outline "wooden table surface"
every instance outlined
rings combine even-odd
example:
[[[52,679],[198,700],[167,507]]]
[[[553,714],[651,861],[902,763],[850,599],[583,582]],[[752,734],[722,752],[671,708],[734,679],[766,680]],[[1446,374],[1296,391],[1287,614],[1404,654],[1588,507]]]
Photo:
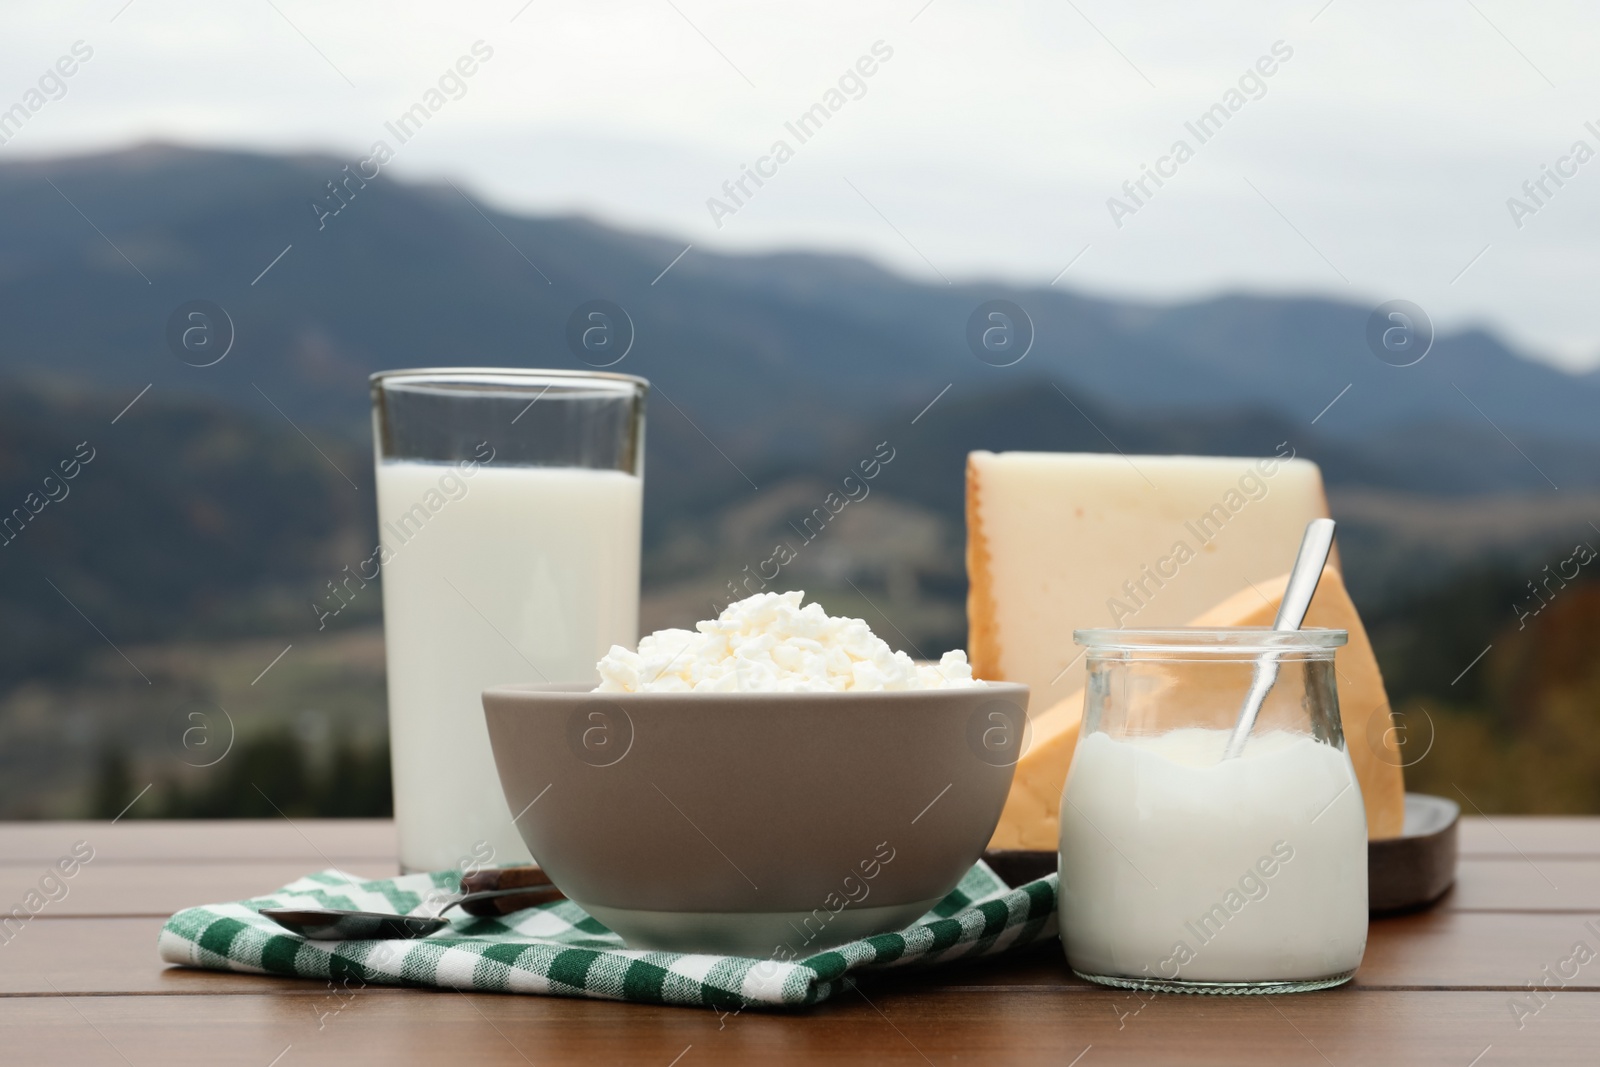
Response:
[[[155,938],[165,916],[185,906],[257,895],[328,864],[371,877],[395,874],[393,824],[379,821],[41,823],[0,824],[0,901],[8,912],[77,841],[89,842],[95,858],[67,883],[68,892],[0,943],[0,1063],[85,1065],[228,1064],[287,1067],[313,1063],[640,1064],[662,1067],[760,1063],[1048,1064],[1099,1067],[1104,1064],[1393,1064],[1486,1067],[1507,1063],[1600,1064],[1600,819],[1498,818],[1464,820],[1458,885],[1428,913],[1373,921],[1365,960],[1354,982],[1338,990],[1279,997],[1144,996],[1095,987],[1071,977],[1054,945],[999,961],[969,963],[918,976],[875,977],[813,1009],[781,1013],[750,1011],[721,1019],[714,1011],[559,998],[368,987],[341,1003],[322,982],[168,968],[156,957]]]

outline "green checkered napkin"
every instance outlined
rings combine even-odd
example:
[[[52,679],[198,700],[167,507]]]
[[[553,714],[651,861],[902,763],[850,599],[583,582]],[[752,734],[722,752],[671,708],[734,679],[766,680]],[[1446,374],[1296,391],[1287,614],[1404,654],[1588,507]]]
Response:
[[[456,890],[458,871],[361,881],[332,869],[307,876],[266,897],[184,909],[167,921],[157,942],[161,958],[168,963],[219,970],[337,980],[348,983],[429,986],[490,992],[528,993],[712,1007],[721,1010],[813,1004],[829,998],[850,972],[933,965],[956,959],[990,956],[1055,936],[1057,881],[1054,874],[1012,891],[981,861],[928,915],[899,933],[879,935],[789,962],[633,950],[572,901],[560,900],[496,918],[454,917],[451,929],[421,940],[319,942],[295,936],[257,913],[262,907],[319,907],[422,914],[429,910],[424,898]]]

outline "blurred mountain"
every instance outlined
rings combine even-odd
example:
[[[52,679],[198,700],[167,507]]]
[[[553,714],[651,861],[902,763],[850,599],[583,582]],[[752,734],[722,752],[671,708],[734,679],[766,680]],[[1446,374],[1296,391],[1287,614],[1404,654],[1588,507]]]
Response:
[[[1521,443],[1522,451],[1538,459],[1538,469],[1490,427],[1445,423],[1410,423],[1352,438],[1329,433],[1263,405],[1221,403],[1206,409],[1147,410],[1051,379],[1037,378],[1000,389],[952,391],[924,415],[909,407],[870,420],[865,432],[834,450],[854,454],[885,435],[917,442],[896,474],[905,481],[900,493],[958,515],[965,486],[958,473],[971,449],[1253,456],[1274,454],[1284,442],[1298,455],[1318,461],[1330,489],[1367,488],[1425,497],[1448,497],[1520,491],[1557,496],[1538,471],[1545,471],[1566,491],[1600,489],[1600,443],[1528,434]]]
[[[1284,442],[1320,463],[1336,499],[1360,499],[1364,526],[1347,532],[1374,564],[1365,578],[1372,595],[1401,579],[1431,573],[1419,532],[1436,539],[1443,499],[1499,494],[1530,520],[1493,543],[1512,551],[1574,521],[1573,502],[1600,485],[1600,383],[1521,358],[1481,331],[1439,338],[1421,364],[1392,368],[1365,349],[1366,309],[1330,301],[1230,296],[1171,308],[1101,300],[1049,289],[921,285],[856,258],[815,254],[721,255],[575,218],[525,218],[494,211],[455,187],[356,179],[333,157],[262,155],[151,145],[118,153],[0,165],[0,301],[8,311],[0,370],[14,384],[0,393],[0,490],[13,508],[83,441],[99,451],[62,504],[50,504],[5,553],[1,665],[50,662],[78,607],[102,625],[148,636],[295,628],[314,595],[372,536],[365,375],[386,366],[471,364],[585,366],[564,344],[566,318],[581,301],[605,297],[628,308],[638,339],[619,368],[652,379],[647,490],[647,578],[672,584],[762,487],[833,476],[886,439],[900,451],[882,494],[927,511],[959,543],[963,457],[971,448],[1268,454]],[[981,300],[1006,297],[1027,309],[1038,331],[1033,350],[1015,367],[989,367],[966,350],[965,320]],[[237,336],[225,360],[191,367],[169,351],[165,333],[171,309],[199,297],[226,307]],[[1465,546],[1489,543],[1469,530],[1492,515],[1454,512]]]
[[[735,467],[673,406],[655,404],[647,437],[646,598],[670,591],[683,616],[647,614],[647,625],[691,624],[744,566],[766,557],[774,536],[801,519],[883,442],[895,453],[872,487],[874,522],[850,514],[793,573],[820,589],[855,590],[922,588],[904,602],[926,617],[928,641],[953,648],[964,640],[961,614],[946,609],[964,599],[962,470],[972,448],[1266,456],[1285,443],[1321,464],[1343,532],[1350,581],[1364,607],[1421,585],[1487,553],[1511,560],[1583,533],[1600,511],[1600,446],[1571,444],[1546,466],[1568,490],[1520,490],[1516,465],[1477,470],[1492,496],[1434,495],[1430,485],[1465,486],[1472,441],[1394,462],[1384,447],[1319,436],[1267,411],[1251,409],[1151,416],[1120,409],[1057,382],[1038,380],[1002,391],[953,390],[931,408],[900,407],[842,422],[832,442],[804,460],[776,454]],[[255,637],[317,630],[313,607],[344,567],[367,557],[376,538],[369,447],[312,425],[299,429],[277,411],[242,412],[203,398],[148,394],[128,402],[105,391],[48,389],[12,383],[0,389],[0,661],[0,680],[71,671],[85,652],[133,641]],[[376,586],[340,615],[339,626],[377,620],[380,601]]]
[[[621,232],[582,218],[523,217],[496,211],[457,187],[349,177],[345,161],[321,156],[269,156],[150,145],[117,153],[0,165],[0,304],[9,310],[3,362],[12,374],[211,395],[252,412],[265,407],[252,383],[294,418],[361,434],[367,373],[387,367],[478,364],[583,367],[563,341],[566,318],[584,300],[607,298],[628,309],[638,338],[619,370],[643,375],[740,465],[813,454],[864,415],[926,403],[948,384],[970,391],[1002,390],[1044,376],[1142,414],[1169,409],[1214,418],[1219,410],[1262,408],[1294,424],[1368,446],[1419,438],[1452,452],[1458,437],[1483,438],[1527,488],[1545,479],[1513,451],[1520,446],[1542,469],[1545,457],[1521,438],[1600,443],[1600,382],[1523,358],[1482,330],[1440,336],[1422,363],[1399,369],[1374,358],[1364,339],[1370,308],[1326,300],[1231,296],[1169,307],[1096,299],[1054,289],[917,283],[854,257],[816,254],[723,255],[664,238]],[[238,332],[234,350],[217,366],[196,369],[175,360],[162,339],[169,312],[199,297],[227,308]],[[1024,362],[1004,369],[982,364],[965,347],[966,320],[980,302],[998,297],[1019,303],[1032,318],[1038,337]],[[1479,462],[1464,462],[1435,491],[1480,491]]]
[[[84,650],[159,637],[245,635],[300,629],[316,619],[309,606],[324,582],[370,552],[374,508],[364,454],[324,432],[315,434],[326,461],[288,426],[198,401],[145,397],[119,417],[121,403],[100,392],[44,393],[14,386],[0,392],[0,678],[57,673],[75,666]],[[365,491],[345,481],[341,469],[365,478]],[[356,613],[371,618],[376,605],[356,604]]]

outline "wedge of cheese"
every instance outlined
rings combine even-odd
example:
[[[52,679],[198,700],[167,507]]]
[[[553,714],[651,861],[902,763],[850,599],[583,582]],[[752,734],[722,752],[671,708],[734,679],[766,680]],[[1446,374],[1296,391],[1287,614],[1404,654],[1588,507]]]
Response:
[[[1029,717],[1031,730],[1024,753],[1017,765],[1002,815],[989,844],[989,849],[1016,849],[1055,851],[1058,847],[1059,809],[1066,776],[1080,733],[1085,691],[1081,688],[1040,713]]]
[[[1403,825],[1404,782],[1383,682],[1366,632],[1338,572],[1331,567],[1325,570],[1304,625],[1349,630],[1349,642],[1334,655],[1343,730],[1366,808],[1370,839],[1399,836]],[[1058,809],[1067,771],[1080,733],[1084,694],[1081,688],[1032,718],[1030,745],[1019,762],[1002,817],[990,843],[990,848],[1055,850],[1058,846]],[[1285,574],[1244,589],[1188,622],[1192,626],[1271,626],[1289,577]]]
[[[1031,706],[1045,709],[1082,686],[1083,670],[1071,635],[1074,628],[1181,625],[1237,591],[1289,570],[1308,520],[1329,514],[1318,467],[1285,453],[1261,459],[1103,454],[974,452],[968,456],[967,491],[969,655],[978,678],[1024,682],[1032,688]]]

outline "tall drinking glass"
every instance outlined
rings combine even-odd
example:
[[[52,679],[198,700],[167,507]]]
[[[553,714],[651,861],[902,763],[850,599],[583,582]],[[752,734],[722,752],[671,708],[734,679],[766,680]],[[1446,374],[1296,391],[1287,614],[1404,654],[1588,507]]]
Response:
[[[462,368],[381,372],[371,377],[395,817],[403,870],[436,870],[468,862],[502,864],[529,859],[503,795],[490,749],[480,697],[483,688],[506,683],[596,681],[595,664],[612,644],[633,645],[638,634],[645,380],[622,375],[544,370]]]

